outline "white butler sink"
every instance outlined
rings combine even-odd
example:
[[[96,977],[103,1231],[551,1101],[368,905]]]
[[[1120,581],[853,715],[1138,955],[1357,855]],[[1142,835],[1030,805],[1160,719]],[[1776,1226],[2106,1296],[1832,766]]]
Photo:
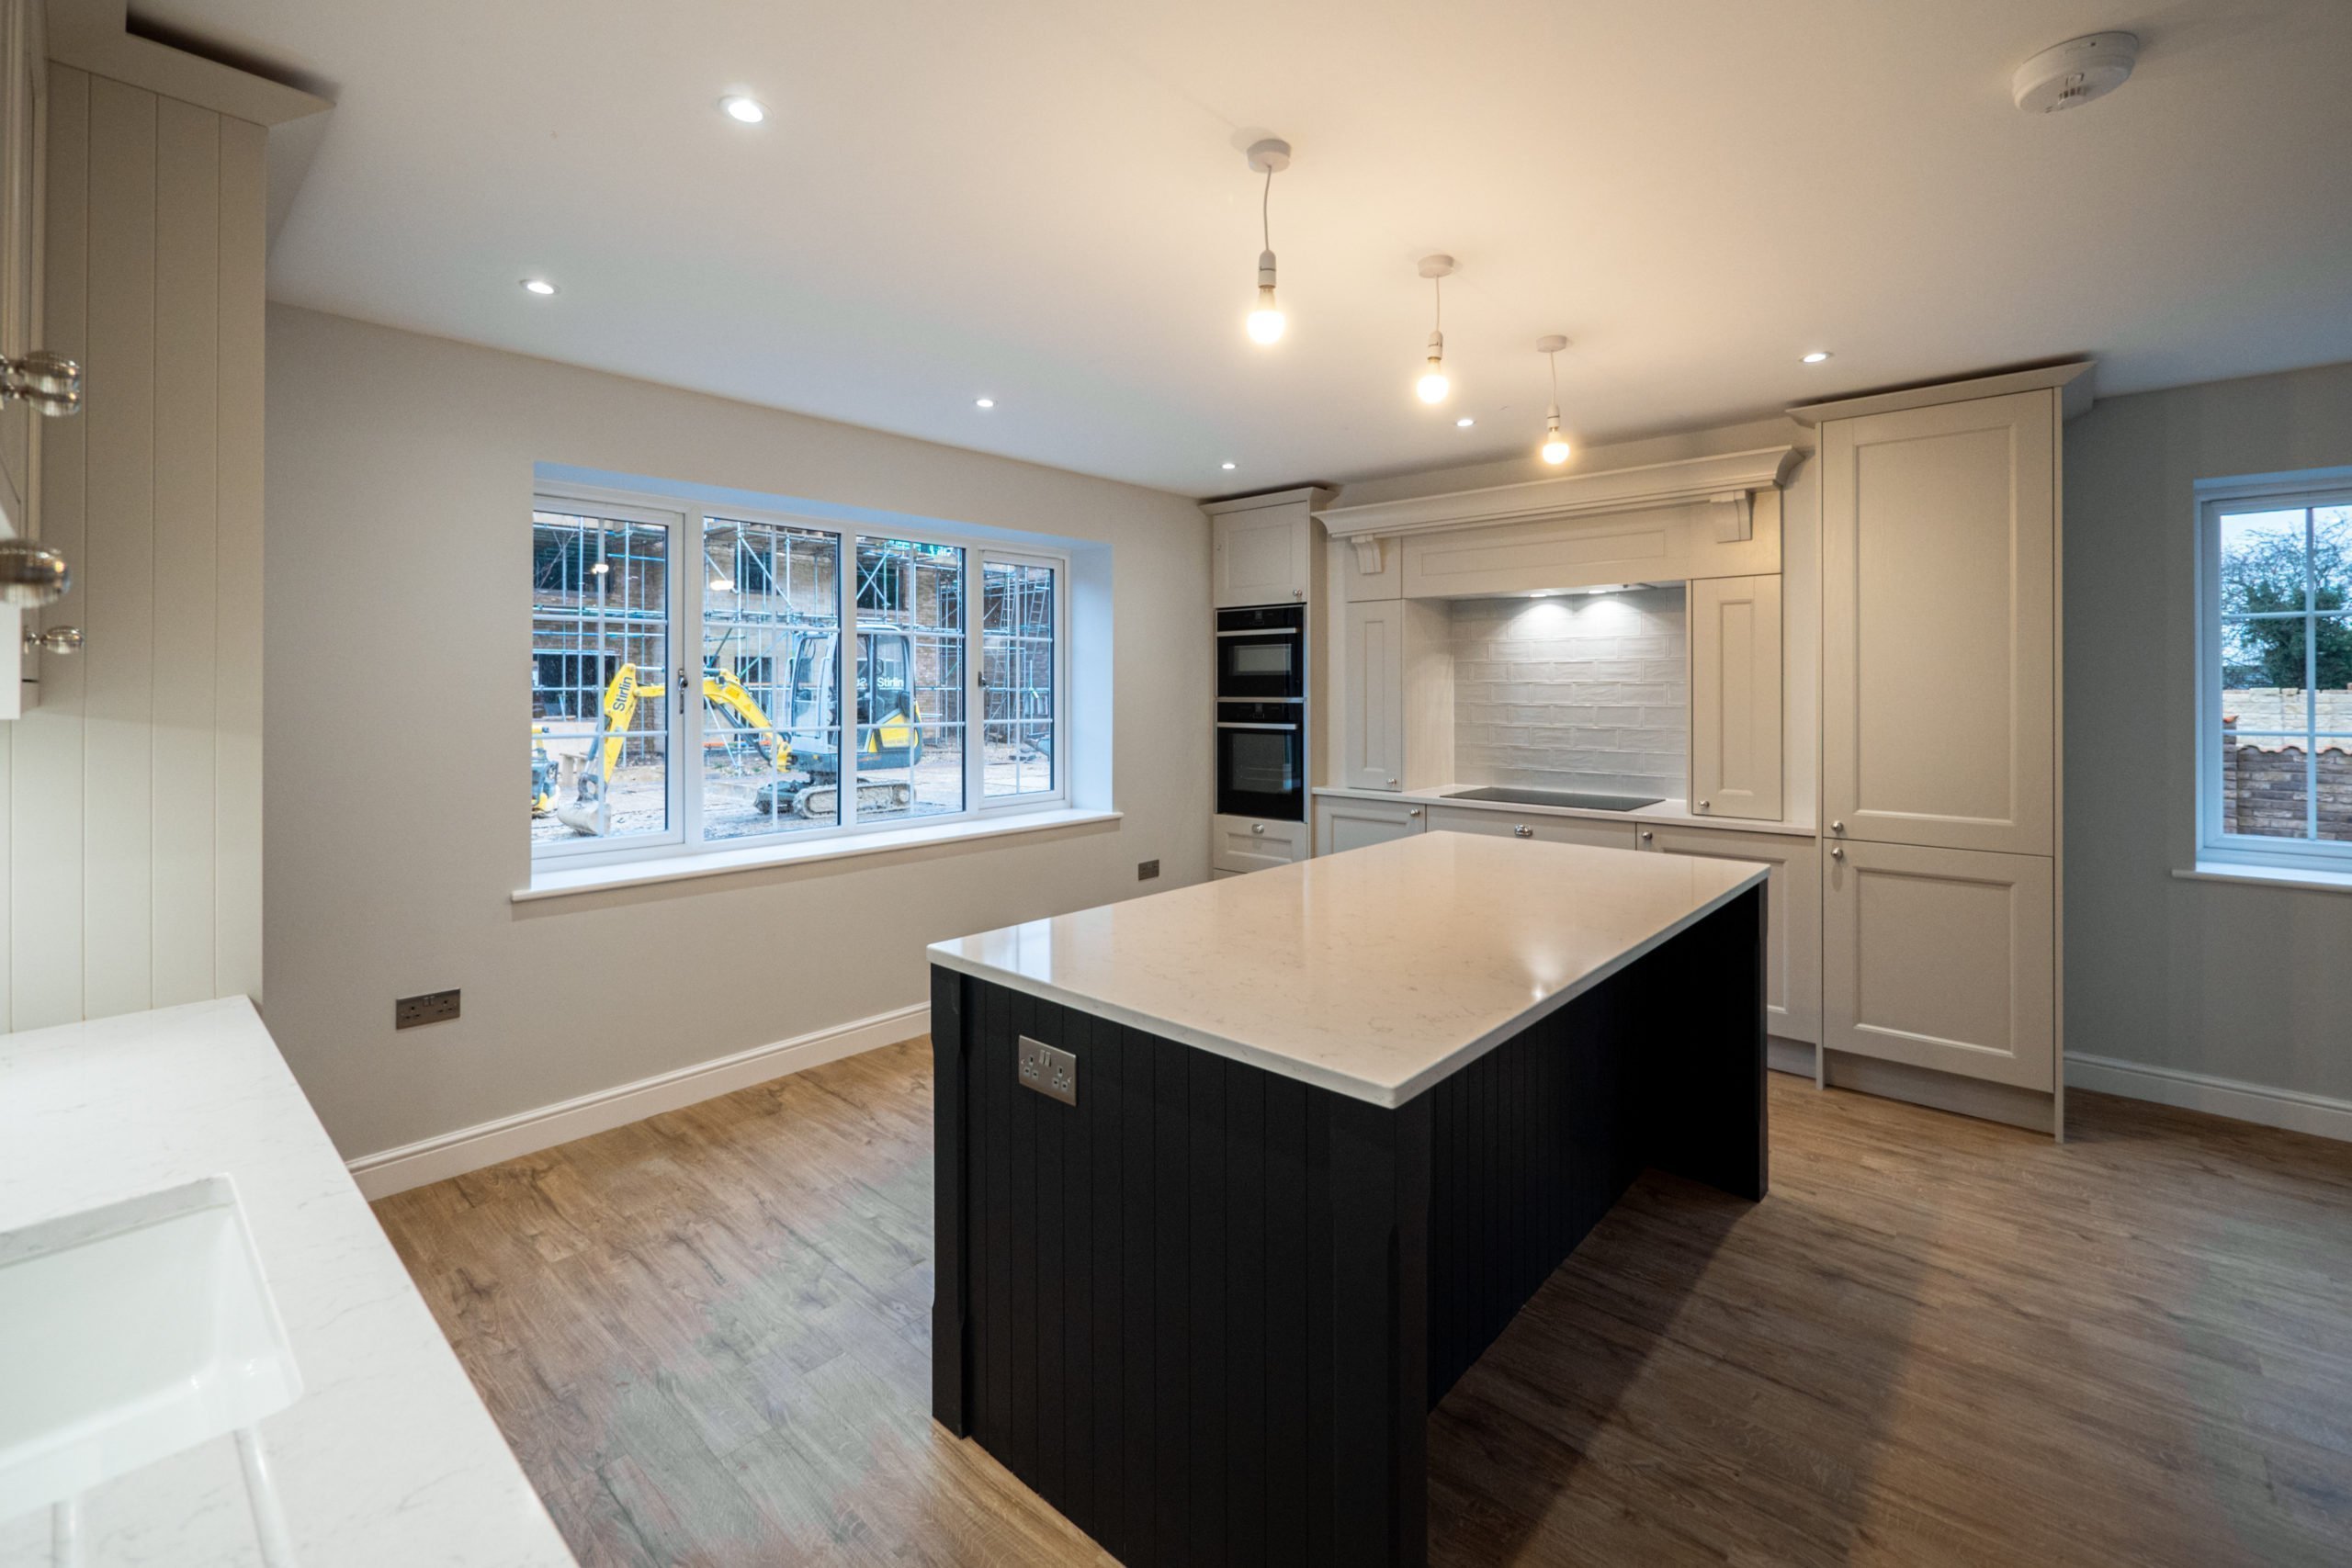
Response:
[[[0,1519],[70,1499],[106,1481],[208,1439],[244,1429],[299,1397],[300,1381],[231,1179],[219,1176],[0,1233]]]

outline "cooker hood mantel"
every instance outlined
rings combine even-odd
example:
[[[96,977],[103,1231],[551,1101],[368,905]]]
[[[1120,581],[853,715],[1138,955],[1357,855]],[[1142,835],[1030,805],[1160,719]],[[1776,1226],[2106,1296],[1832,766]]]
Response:
[[[1719,506],[1715,536],[1727,543],[1750,537],[1753,491],[1783,485],[1804,454],[1792,445],[1350,507],[1331,507],[1316,512],[1330,538],[1352,546],[1363,571],[1380,572],[1384,539],[1502,524],[1532,523],[1642,511],[1706,502]]]

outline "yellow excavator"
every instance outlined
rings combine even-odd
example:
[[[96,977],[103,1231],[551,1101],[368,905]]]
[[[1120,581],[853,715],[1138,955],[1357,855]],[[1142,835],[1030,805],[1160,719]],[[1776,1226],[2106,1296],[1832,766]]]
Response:
[[[718,665],[704,666],[701,692],[707,712],[724,722],[726,733],[706,737],[706,747],[750,744],[774,772],[753,796],[760,813],[819,818],[835,815],[840,773],[838,753],[831,744],[832,633],[810,633],[795,639],[792,734],[779,733],[763,709],[733,673]],[[911,767],[921,757],[920,713],[911,694],[911,642],[905,633],[860,632],[858,670],[860,771]],[[645,681],[635,664],[619,665],[601,702],[599,733],[577,778],[573,800],[554,812],[560,821],[584,836],[605,836],[611,831],[610,785],[640,702],[662,700],[658,680]],[[860,811],[904,810],[912,797],[909,783],[862,781],[858,792]],[[539,816],[556,790],[537,726],[534,728],[533,813]]]

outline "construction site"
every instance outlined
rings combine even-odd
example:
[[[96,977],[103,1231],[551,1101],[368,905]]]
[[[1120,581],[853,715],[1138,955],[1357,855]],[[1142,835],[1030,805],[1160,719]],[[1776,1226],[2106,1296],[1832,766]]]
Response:
[[[1055,789],[1057,570],[1049,564],[972,559],[958,547],[714,516],[698,519],[699,625],[686,622],[674,524],[544,510],[535,512],[532,641],[532,836],[535,843],[614,843],[678,834],[707,842],[958,814],[990,799],[1047,794]],[[967,770],[966,739],[974,727],[967,595],[979,577],[978,776]],[[853,558],[854,642],[843,649],[841,562],[845,546]],[[842,737],[854,751],[854,801],[842,796]],[[852,659],[853,716],[843,716],[843,658]],[[684,661],[674,644],[692,639],[699,656]]]

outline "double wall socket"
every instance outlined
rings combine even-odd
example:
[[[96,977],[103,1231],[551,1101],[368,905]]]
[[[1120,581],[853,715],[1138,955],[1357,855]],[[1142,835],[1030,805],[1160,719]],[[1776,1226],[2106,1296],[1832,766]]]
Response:
[[[1076,1106],[1078,1087],[1078,1059],[1075,1055],[1024,1035],[1017,1038],[1017,1067],[1022,1084],[1060,1102]]]
[[[460,992],[457,988],[442,991],[397,998],[395,1008],[395,1029],[403,1030],[422,1025],[455,1020],[459,1017]]]

